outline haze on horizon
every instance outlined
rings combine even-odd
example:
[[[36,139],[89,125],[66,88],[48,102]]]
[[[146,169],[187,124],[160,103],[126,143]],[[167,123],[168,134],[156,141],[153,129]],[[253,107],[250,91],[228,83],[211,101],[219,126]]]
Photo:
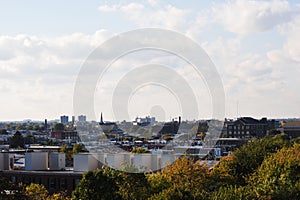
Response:
[[[171,1],[150,0],[146,1],[100,1],[92,0],[87,2],[79,1],[43,1],[30,0],[24,1],[0,1],[0,94],[0,121],[10,121],[28,119],[40,120],[49,119],[58,119],[60,115],[73,115],[73,102],[74,86],[79,72],[83,63],[94,49],[107,40],[117,34],[139,28],[153,27],[174,30],[191,38],[203,48],[216,66],[223,83],[225,94],[225,117],[232,118],[239,116],[266,117],[271,118],[300,117],[300,47],[299,43],[300,27],[300,4],[295,1],[272,0],[268,1],[244,1],[240,0],[202,1],[193,0],[188,3],[179,0]],[[204,82],[198,81],[188,65],[178,59],[160,52],[151,53],[150,59],[145,59],[145,53],[141,54],[131,55],[114,63],[107,75],[97,86],[95,92],[95,109],[96,119],[88,118],[90,120],[99,120],[100,112],[104,113],[105,119],[114,120],[111,110],[111,93],[114,88],[114,80],[120,79],[131,66],[138,66],[142,63],[157,63],[174,67],[181,76],[190,83],[198,102],[199,118],[209,119],[212,113],[210,94]],[[180,115],[180,104],[173,95],[163,88],[146,86],[137,91],[130,100],[128,108],[131,120],[136,116],[159,115],[162,121]]]

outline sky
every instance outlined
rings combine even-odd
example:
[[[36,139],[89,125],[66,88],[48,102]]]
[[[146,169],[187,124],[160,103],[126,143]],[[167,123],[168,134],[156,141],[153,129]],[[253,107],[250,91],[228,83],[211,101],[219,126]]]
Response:
[[[276,118],[300,116],[300,45],[299,41],[300,29],[300,3],[296,1],[273,0],[269,1],[223,0],[214,1],[182,0],[166,1],[154,0],[132,1],[103,1],[97,0],[82,1],[76,0],[54,1],[40,1],[36,0],[18,1],[14,0],[8,1],[0,0],[0,121],[31,119],[37,120],[50,119],[57,119],[62,115],[77,115],[74,110],[74,90],[81,70],[91,54],[108,40],[126,32],[143,28],[156,28],[174,31],[191,39],[201,47],[211,60],[218,72],[224,89],[224,117],[233,118],[244,116]],[[159,70],[152,74],[145,73],[149,69],[156,69],[152,64],[160,64],[173,71],[179,77],[172,86],[166,87],[157,79],[157,83],[136,85],[132,93],[126,98],[129,121],[138,116],[154,115],[160,120],[166,120],[181,115],[185,108],[184,103],[189,102],[188,95],[184,101],[178,97],[187,91],[183,86],[181,91],[176,87],[187,84],[195,99],[197,109],[192,102],[185,115],[185,119],[210,118],[214,115],[211,92],[204,77],[196,73],[191,66],[179,57],[166,52],[155,50],[142,50],[117,59],[98,80],[94,94],[94,116],[86,113],[88,120],[98,120],[102,111],[106,120],[120,120],[114,111],[115,102],[120,102],[114,94],[119,85],[130,78],[134,80],[159,77]],[[146,64],[150,64],[146,70],[137,71],[141,76],[133,74]],[[166,79],[173,80],[166,75]],[[193,108],[197,114],[192,113]],[[85,95],[79,97],[84,99]]]

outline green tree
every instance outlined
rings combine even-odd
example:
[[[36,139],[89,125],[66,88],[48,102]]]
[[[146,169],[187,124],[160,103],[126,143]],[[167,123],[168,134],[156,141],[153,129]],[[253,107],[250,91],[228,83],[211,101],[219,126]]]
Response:
[[[20,132],[18,130],[10,139],[9,144],[10,142],[10,148],[23,148],[25,147],[24,138]]]
[[[63,131],[65,128],[64,124],[60,123],[56,123],[56,125],[55,123],[53,127],[55,131]]]
[[[40,126],[37,124],[36,124],[33,126],[33,130],[38,131],[40,130]]]
[[[211,200],[221,200],[219,199],[226,200],[250,200],[257,199],[255,195],[253,193],[250,187],[246,186],[234,186],[230,185],[230,186],[218,188],[220,189],[216,191],[211,194],[209,198]]]
[[[257,139],[250,141],[245,145],[235,150],[231,156],[231,159],[226,162],[220,162],[219,166],[215,169],[217,170],[219,167],[228,172],[230,176],[232,176],[235,180],[235,184],[242,185],[246,185],[246,178],[254,172],[261,164],[265,158],[281,149],[282,148],[290,145],[288,138],[284,135],[277,135],[273,137],[266,137],[262,139]]]
[[[113,177],[107,175],[103,169],[99,169],[94,171],[89,171],[84,174],[82,179],[73,192],[73,198],[76,199],[82,199],[97,200],[116,199],[120,199],[120,197],[118,194],[118,188],[115,181]]]

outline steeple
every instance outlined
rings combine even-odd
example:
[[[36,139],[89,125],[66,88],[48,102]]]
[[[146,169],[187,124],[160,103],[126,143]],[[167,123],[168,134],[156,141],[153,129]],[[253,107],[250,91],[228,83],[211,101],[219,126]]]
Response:
[[[101,124],[105,123],[103,121],[103,116],[101,111],[100,121],[100,125]]]

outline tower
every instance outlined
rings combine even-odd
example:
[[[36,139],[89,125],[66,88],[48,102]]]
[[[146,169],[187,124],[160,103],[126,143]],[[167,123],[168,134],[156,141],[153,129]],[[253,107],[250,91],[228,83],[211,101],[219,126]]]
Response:
[[[100,124],[104,124],[103,120],[103,116],[101,111],[100,122]]]

